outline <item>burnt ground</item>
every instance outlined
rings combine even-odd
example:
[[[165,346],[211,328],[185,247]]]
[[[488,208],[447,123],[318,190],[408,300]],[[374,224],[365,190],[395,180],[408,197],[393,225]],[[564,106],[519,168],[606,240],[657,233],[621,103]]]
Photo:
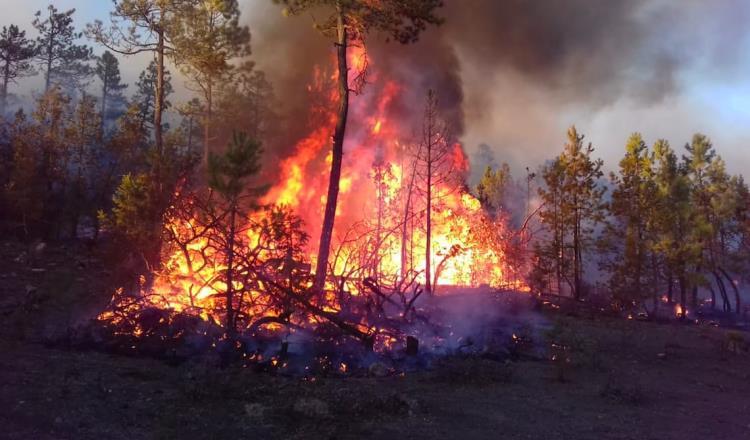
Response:
[[[221,369],[200,361],[171,366],[159,360],[53,348],[44,343],[50,333],[60,332],[107,302],[112,276],[96,254],[76,247],[47,249],[42,258],[31,263],[18,258],[23,248],[13,243],[0,246],[0,439],[79,439],[378,438],[623,439],[750,439],[750,354],[727,345],[748,336],[709,326],[662,324],[607,318],[575,318],[550,312],[546,313],[561,341],[571,348],[553,361],[549,359],[500,361],[471,357],[444,358],[427,370],[384,377],[281,377],[234,367]]]

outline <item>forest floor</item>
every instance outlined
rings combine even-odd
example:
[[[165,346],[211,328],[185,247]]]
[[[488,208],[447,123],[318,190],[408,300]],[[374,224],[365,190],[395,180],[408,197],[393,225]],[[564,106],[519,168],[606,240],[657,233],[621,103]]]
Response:
[[[548,319],[565,328],[576,342],[568,363],[548,360],[495,361],[473,357],[445,357],[427,370],[387,377],[347,377],[289,378],[232,367],[221,369],[193,361],[173,367],[159,360],[50,348],[43,343],[46,334],[58,332],[107,303],[112,276],[97,257],[75,247],[48,249],[42,261],[24,262],[18,244],[0,244],[0,439],[227,439],[248,438],[321,439],[485,439],[750,439],[750,354],[725,348],[733,333],[710,326],[664,324],[609,318],[582,319],[548,313]]]

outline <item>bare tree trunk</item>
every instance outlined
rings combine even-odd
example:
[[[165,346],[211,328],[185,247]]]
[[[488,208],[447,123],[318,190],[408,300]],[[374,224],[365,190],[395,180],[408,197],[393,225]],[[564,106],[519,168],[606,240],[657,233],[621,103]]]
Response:
[[[105,127],[106,111],[108,91],[108,85],[107,80],[108,78],[106,74],[104,74],[102,89],[102,96],[101,109],[100,132],[103,138]]]
[[[731,312],[731,306],[729,302],[727,293],[726,288],[721,277],[718,272],[714,271],[713,274],[722,297],[723,305],[723,311],[727,311]]]
[[[684,275],[680,275],[679,279],[680,293],[680,304],[682,312],[682,316],[679,318],[683,320],[686,318],[687,312],[686,314],[687,308],[687,288],[686,281]]]
[[[0,116],[4,115],[6,110],[7,102],[8,88],[10,77],[10,63],[6,62],[3,79],[3,84],[2,89],[0,92]]]
[[[573,295],[576,300],[580,299],[581,295],[580,263],[580,220],[577,207],[574,214],[574,235],[573,239],[574,253],[574,290]],[[577,200],[574,200],[574,206],[577,206]]]
[[[671,304],[674,302],[674,278],[670,269],[667,274],[667,295],[668,303]]]
[[[227,272],[226,279],[227,283],[226,300],[226,329],[228,338],[232,341],[235,339],[236,333],[235,313],[233,307],[234,288],[233,283],[234,244],[235,234],[235,229],[236,207],[234,201],[230,207],[229,230],[229,234],[227,240]]]
[[[53,61],[52,57],[53,53],[53,36],[51,31],[50,36],[47,47],[47,57],[46,61],[45,82],[45,93],[47,93],[51,86],[51,70]]]
[[[337,41],[336,45],[337,51],[338,71],[339,105],[337,121],[333,140],[332,161],[328,192],[319,248],[313,289],[320,292],[325,286],[328,261],[334,226],[343,157],[343,147],[347,123],[349,102],[348,67],[347,53],[348,37],[342,4],[337,4]]]
[[[401,245],[401,282],[405,282],[407,273],[407,247],[409,220],[411,212],[411,201],[413,188],[416,177],[416,169],[418,161],[415,157],[412,169],[412,173],[407,191],[407,195],[404,212]]]
[[[734,282],[728,272],[727,272],[721,267],[719,267],[719,271],[723,274],[727,281],[732,287],[735,294],[735,312],[740,315],[741,312],[741,298],[739,290]]]
[[[210,148],[211,132],[211,128],[213,113],[213,82],[210,77],[207,82],[206,91],[206,115],[204,125],[204,140],[202,162],[204,169],[207,169],[208,159],[211,152]]]
[[[696,309],[698,305],[698,288],[697,284],[696,284],[692,286],[691,297],[691,308]],[[696,273],[700,273],[701,271],[701,267],[700,265],[696,267]]]
[[[431,238],[432,226],[431,222],[432,200],[432,154],[433,150],[432,141],[433,133],[432,109],[428,107],[428,113],[427,117],[430,118],[426,123],[427,132],[425,137],[426,159],[426,176],[427,180],[426,185],[426,222],[425,265],[425,292],[430,296],[433,292],[433,288],[431,280]],[[428,106],[433,105],[429,101]]]
[[[163,149],[162,120],[162,116],[164,104],[164,56],[165,46],[164,31],[161,27],[158,29],[157,56],[157,73],[156,96],[154,108],[154,128],[156,148],[157,149],[158,163],[157,167],[160,168],[161,164]],[[160,179],[160,170],[156,177]]]

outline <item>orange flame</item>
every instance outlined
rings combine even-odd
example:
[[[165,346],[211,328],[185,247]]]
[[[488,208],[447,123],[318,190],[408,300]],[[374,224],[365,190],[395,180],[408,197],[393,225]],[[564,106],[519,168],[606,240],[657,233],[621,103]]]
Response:
[[[403,261],[402,245],[403,207],[411,173],[410,156],[404,152],[413,128],[404,126],[403,118],[394,114],[394,104],[403,88],[392,80],[353,99],[350,122],[347,135],[336,221],[333,274],[344,274],[354,261],[369,257],[383,277],[397,278],[407,264],[417,276],[416,281],[424,283],[426,233],[423,228],[424,208],[418,207],[408,220],[410,227],[407,261]],[[478,199],[466,191],[438,188],[435,193],[442,195],[435,205],[432,215],[432,264],[438,284],[467,287],[485,285],[527,290],[516,269],[509,265],[499,238],[505,225],[487,217]],[[313,82],[307,87],[310,93],[325,97],[326,106],[312,109],[317,123],[295,146],[293,153],[279,164],[278,182],[262,200],[262,204],[287,206],[304,220],[310,239],[306,256],[314,268],[326,198],[331,157],[331,138],[336,122],[336,95],[332,77],[316,68]],[[224,267],[197,263],[187,258],[211,258],[216,251],[203,239],[189,244],[188,248],[174,251],[164,262],[165,269],[153,283],[151,301],[156,305],[178,311],[195,310],[205,319],[221,320],[219,316],[212,316],[210,311],[216,309],[217,293],[227,288],[215,277]],[[461,144],[454,144],[451,157],[455,168],[463,172],[468,171],[469,163]],[[258,304],[256,313],[274,313],[264,302],[262,288],[252,293],[251,303]],[[191,221],[172,220],[168,226],[176,236],[195,227]],[[361,68],[367,65],[365,53],[353,50],[352,67]],[[327,298],[327,303],[321,306],[326,312],[337,313],[339,309],[335,298]],[[357,296],[357,288],[351,287],[347,291]],[[258,239],[249,232],[250,243]],[[361,324],[363,331],[369,330],[366,324]],[[351,241],[352,234],[361,239]],[[416,191],[411,197],[420,199]],[[393,342],[386,338],[385,345]]]

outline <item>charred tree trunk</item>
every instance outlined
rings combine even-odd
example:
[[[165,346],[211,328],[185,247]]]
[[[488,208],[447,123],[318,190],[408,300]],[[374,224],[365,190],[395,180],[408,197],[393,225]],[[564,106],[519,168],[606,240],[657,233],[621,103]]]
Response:
[[[413,164],[411,178],[407,190],[406,201],[404,211],[401,245],[401,282],[405,284],[407,275],[407,242],[409,238],[408,229],[410,224],[409,219],[411,215],[411,202],[413,189],[416,177],[416,169],[418,161],[415,157]]]
[[[204,135],[202,161],[203,168],[207,170],[209,156],[211,152],[211,148],[210,144],[211,138],[211,127],[213,115],[213,80],[209,77],[207,80],[205,93],[206,101],[206,112],[204,120]]]
[[[680,275],[679,279],[680,293],[680,304],[682,312],[679,318],[683,321],[687,315],[686,311],[687,311],[686,305],[687,301],[687,288],[686,281],[684,275]]]
[[[691,301],[691,306],[693,309],[697,309],[698,305],[698,287],[695,283],[692,287],[691,292],[691,296],[690,303]],[[696,273],[700,273],[701,269],[700,265],[696,267]]]
[[[656,316],[659,306],[660,302],[659,289],[659,279],[657,262],[657,258],[655,253],[651,253],[652,267],[652,280],[653,284],[652,289],[652,296],[654,303],[654,311],[653,315]]]
[[[580,259],[581,255],[580,242],[580,221],[577,208],[574,217],[574,232],[573,242],[574,260],[574,289],[573,296],[578,301],[581,297],[581,264]],[[577,207],[577,200],[574,201]]]
[[[10,62],[6,62],[5,67],[3,74],[3,79],[2,90],[0,90],[0,116],[4,115],[6,110],[7,102],[8,88],[10,80]]]
[[[741,296],[739,290],[734,282],[728,272],[727,272],[720,266],[718,270],[724,275],[724,276],[732,288],[735,294],[735,310],[736,314],[741,314]]]
[[[233,304],[234,292],[233,280],[234,260],[234,247],[235,231],[236,207],[234,202],[230,208],[229,229],[229,233],[227,239],[227,259],[226,280],[227,284],[226,297],[226,330],[228,338],[232,341],[236,338],[236,329],[235,316]]]
[[[334,226],[343,157],[343,149],[348,113],[349,102],[348,63],[347,57],[348,37],[344,12],[342,5],[337,4],[337,40],[336,47],[337,51],[338,71],[339,106],[336,126],[333,139],[332,158],[330,178],[324,218],[322,228],[313,287],[314,291],[323,291],[325,284],[330,248]]]
[[[165,96],[164,92],[165,74],[165,37],[163,28],[159,27],[157,30],[157,48],[156,52],[157,58],[157,70],[156,97],[154,107],[154,132],[157,155],[157,180],[160,184],[161,172],[161,163],[163,151],[162,116]]]
[[[714,271],[713,270],[713,274],[719,288],[719,291],[722,297],[723,303],[723,311],[727,312],[731,312],[731,306],[729,302],[727,293],[726,288],[721,277],[718,272]]]
[[[109,92],[109,86],[108,81],[109,77],[106,73],[103,77],[102,94],[101,108],[100,113],[101,111],[100,130],[101,136],[104,137],[105,125],[106,117],[107,99]]]
[[[674,300],[674,279],[670,270],[667,276],[667,292],[668,304],[672,304]]]
[[[51,71],[53,63],[54,39],[54,32],[51,31],[45,48],[47,57],[44,61],[46,69],[45,72],[45,87],[44,92],[47,93],[51,86]],[[50,18],[50,23],[52,23],[52,18]]]
[[[432,227],[431,220],[432,196],[432,168],[431,157],[432,149],[430,144],[432,139],[431,126],[428,128],[427,145],[427,167],[426,174],[427,178],[426,187],[426,218],[425,269],[425,292],[430,296],[433,292],[433,287],[431,281],[431,232]]]

